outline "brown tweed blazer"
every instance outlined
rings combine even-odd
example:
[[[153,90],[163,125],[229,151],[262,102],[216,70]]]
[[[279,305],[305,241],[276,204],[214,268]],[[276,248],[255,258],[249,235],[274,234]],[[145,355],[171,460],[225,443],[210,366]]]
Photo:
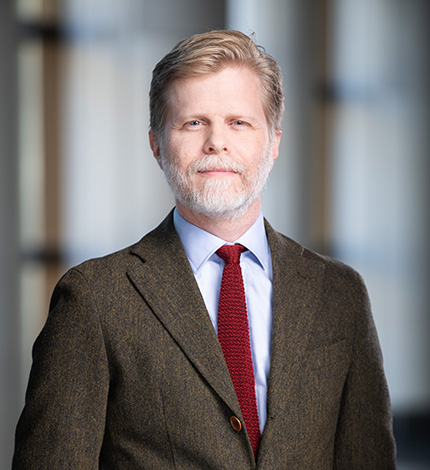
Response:
[[[229,422],[232,416],[243,419],[220,347],[170,214],[163,223],[134,246],[103,258],[89,261],[69,271],[60,281],[54,292],[47,322],[34,346],[33,363],[24,409],[17,428],[13,469],[108,469],[259,470],[395,469],[389,401],[378,342],[364,285],[355,272],[339,262],[314,254],[266,226],[273,259],[273,333],[267,403],[268,419],[262,438],[257,465],[254,459],[246,430],[235,431]]]

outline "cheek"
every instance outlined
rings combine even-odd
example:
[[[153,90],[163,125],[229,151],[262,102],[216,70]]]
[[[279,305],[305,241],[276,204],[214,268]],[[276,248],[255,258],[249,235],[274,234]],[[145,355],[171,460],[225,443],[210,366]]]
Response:
[[[175,139],[175,141],[170,143],[168,153],[174,160],[177,165],[183,167],[188,167],[190,163],[201,155],[198,150],[199,148],[195,140],[197,139],[185,138],[180,139]]]
[[[270,158],[271,158],[271,153],[269,148],[265,145],[255,145],[248,148],[247,151],[249,153],[243,154],[243,155],[248,167],[253,170],[257,171],[263,162]]]

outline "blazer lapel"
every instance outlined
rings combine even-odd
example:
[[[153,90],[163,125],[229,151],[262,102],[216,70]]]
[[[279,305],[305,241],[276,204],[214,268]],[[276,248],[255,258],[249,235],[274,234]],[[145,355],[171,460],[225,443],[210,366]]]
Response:
[[[269,375],[267,399],[268,419],[263,433],[259,456],[263,458],[266,449],[265,442],[268,450],[276,432],[276,421],[271,418],[282,415],[286,412],[290,398],[290,389],[296,377],[300,363],[307,346],[312,330],[313,320],[317,312],[318,299],[320,295],[323,265],[304,256],[304,249],[293,241],[277,233],[266,223],[268,238],[272,253],[273,273],[273,319],[271,353],[271,362]]]
[[[158,228],[143,238],[135,247],[132,253],[137,256],[128,271],[128,276],[159,320],[169,332],[184,353],[223,400],[237,416],[241,416],[240,409],[222,351],[187,258],[173,224],[172,212]]]

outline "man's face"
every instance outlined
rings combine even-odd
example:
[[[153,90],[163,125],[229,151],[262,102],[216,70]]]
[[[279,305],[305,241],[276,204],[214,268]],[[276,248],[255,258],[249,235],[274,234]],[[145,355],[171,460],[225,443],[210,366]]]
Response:
[[[270,132],[264,111],[261,97],[259,80],[255,73],[246,68],[226,67],[218,72],[198,77],[178,80],[172,84],[169,106],[169,111],[161,139],[156,139],[154,135],[150,135],[153,152],[159,162],[174,193],[178,207],[183,206],[196,214],[202,214],[214,219],[234,219],[244,215],[252,203],[260,198],[269,173],[278,154],[280,133]]]

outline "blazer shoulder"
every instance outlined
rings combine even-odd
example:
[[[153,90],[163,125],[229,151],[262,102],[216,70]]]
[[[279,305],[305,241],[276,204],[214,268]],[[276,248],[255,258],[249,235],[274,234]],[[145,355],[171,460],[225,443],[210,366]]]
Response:
[[[69,278],[71,273],[79,274],[84,278],[96,284],[109,282],[111,284],[117,282],[120,277],[123,277],[129,268],[137,264],[143,264],[156,257],[159,263],[163,263],[165,258],[169,257],[172,253],[176,253],[181,247],[180,241],[174,228],[172,211],[161,223],[158,227],[143,236],[140,240],[133,244],[117,251],[100,257],[89,259],[71,268],[64,274],[62,278]]]
[[[311,270],[316,270],[323,273],[325,278],[330,282],[352,285],[356,285],[361,290],[364,285],[363,277],[351,266],[335,258],[318,253],[302,245],[296,241],[273,229],[266,220],[266,230],[274,261],[281,264],[296,263],[300,266],[303,274]]]
[[[120,250],[103,256],[86,260],[72,267],[63,275],[62,279],[65,278],[70,277],[71,273],[79,273],[83,278],[95,280],[102,278],[109,278],[114,281],[118,274],[126,271],[130,257],[138,243],[136,243]]]

